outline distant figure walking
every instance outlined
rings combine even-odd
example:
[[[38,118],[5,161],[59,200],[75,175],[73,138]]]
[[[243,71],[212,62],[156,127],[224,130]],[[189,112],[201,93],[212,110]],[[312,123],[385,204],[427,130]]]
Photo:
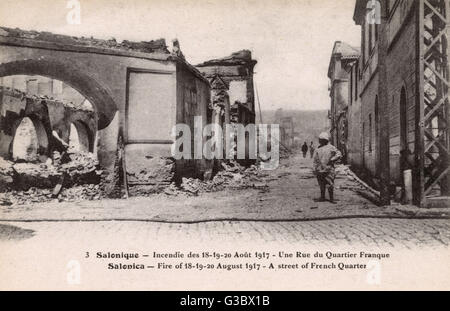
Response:
[[[319,137],[319,147],[315,150],[314,155],[313,166],[313,170],[317,178],[320,188],[321,198],[314,200],[320,202],[325,202],[326,187],[328,189],[331,204],[332,203],[336,203],[334,197],[335,163],[342,158],[340,151],[335,147],[329,143],[329,136],[327,132],[322,132]]]
[[[301,149],[303,154],[303,158],[307,158],[306,157],[308,150],[308,146],[306,142],[303,143],[305,144],[303,144]]]
[[[310,153],[310,157],[313,158],[315,149],[313,141],[311,141],[309,148]]]

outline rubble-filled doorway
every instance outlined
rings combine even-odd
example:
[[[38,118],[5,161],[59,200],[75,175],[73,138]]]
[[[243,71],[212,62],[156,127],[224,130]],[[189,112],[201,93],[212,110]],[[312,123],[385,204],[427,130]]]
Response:
[[[74,122],[76,123],[71,123],[70,127],[69,144],[69,150],[75,152],[91,152],[91,145],[89,132],[86,126],[80,122]]]
[[[37,132],[32,120],[26,116],[25,118],[21,119],[15,131],[12,146],[12,158],[16,161],[23,161],[32,162],[38,160],[39,141]]]
[[[96,140],[98,135],[98,111],[88,98],[63,81],[40,75],[13,75],[0,77],[0,164],[7,169],[0,169],[0,197],[11,205],[50,201],[54,199],[69,201],[87,199],[98,199],[107,195],[107,190],[102,183],[106,178],[97,156]]]

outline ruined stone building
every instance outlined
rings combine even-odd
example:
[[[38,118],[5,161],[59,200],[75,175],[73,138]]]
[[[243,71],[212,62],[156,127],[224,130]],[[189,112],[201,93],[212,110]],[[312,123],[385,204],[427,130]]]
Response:
[[[83,123],[91,133],[97,133],[95,144],[93,137],[89,137],[89,150],[96,152],[101,168],[108,173],[106,179],[112,186],[117,182],[117,171],[119,166],[126,172],[125,178],[130,190],[145,187],[158,187],[168,182],[175,176],[201,176],[211,168],[211,163],[203,159],[197,160],[190,159],[173,161],[171,154],[171,147],[175,139],[172,134],[173,125],[180,123],[189,124],[193,133],[193,117],[202,116],[204,126],[208,120],[208,105],[211,97],[209,81],[193,66],[186,62],[177,44],[172,53],[167,49],[165,41],[135,42],[71,37],[44,32],[24,31],[18,29],[0,28],[0,78],[15,76],[41,76],[49,79],[36,81],[29,79],[25,82],[25,93],[10,86],[2,88],[1,115],[0,121],[2,154],[10,157],[15,133],[25,118],[25,125],[33,122],[39,137],[40,154],[45,153],[46,141],[50,139],[50,131],[59,127],[62,131],[69,123],[78,122]],[[74,106],[66,98],[56,99],[52,95],[65,85],[70,86],[91,104],[93,109],[89,112]],[[90,114],[90,121],[85,120],[85,112]],[[62,138],[66,140],[68,131],[63,131]],[[235,89],[237,85],[233,83],[230,88]],[[58,85],[55,80],[64,83]],[[243,87],[238,83],[237,88]]]
[[[349,133],[348,128],[348,115],[349,99],[348,95],[349,79],[349,74],[347,67],[351,64],[355,63],[359,56],[359,48],[355,48],[344,42],[338,41],[334,45],[328,69],[328,77],[330,80],[330,84],[329,93],[331,100],[330,110],[329,114],[330,124],[331,143],[337,147],[340,150],[344,157],[344,161],[347,162],[347,146]]]
[[[41,158],[40,162],[45,162],[48,157],[50,157],[53,149],[51,137],[53,131],[57,131],[60,137],[67,142],[72,149],[83,152],[95,152],[95,140],[97,128],[94,110],[87,105],[83,105],[75,106],[67,102],[34,95],[15,89],[0,87],[1,126],[0,127],[0,156],[5,159],[24,160],[36,159]],[[24,143],[20,138],[20,133],[27,129],[31,132],[32,137],[28,137],[28,143]],[[17,148],[28,149],[26,153],[18,153]]]
[[[449,171],[449,142],[450,138],[449,125],[449,95],[448,90],[450,81],[448,62],[449,41],[447,31],[450,19],[449,0],[435,0],[431,1],[387,0],[373,2],[362,0],[358,0],[355,7],[354,22],[361,27],[361,55],[357,61],[350,64],[345,72],[350,81],[347,93],[349,129],[348,146],[349,162],[355,169],[360,171],[365,179],[377,187],[388,184],[391,198],[398,196],[401,188],[401,200],[405,200],[405,194],[409,192],[415,204],[422,206],[448,201],[450,176]],[[412,168],[412,189],[405,189],[405,172]],[[375,19],[368,18],[368,14],[375,12]]]
[[[255,124],[255,100],[253,78],[254,72],[254,68],[257,63],[252,57],[251,52],[247,50],[244,50],[234,53],[230,56],[219,59],[210,60],[195,66],[210,82],[212,89],[212,104],[211,108],[214,112],[215,116],[222,115],[220,123],[225,124],[242,124],[246,126],[249,124]],[[249,142],[246,140],[247,154]],[[253,161],[241,161],[250,163]]]
[[[0,130],[0,156],[6,159],[12,157],[13,150],[11,143],[14,138],[15,129],[23,118],[28,118],[33,121],[35,137],[40,139],[45,148],[40,150],[40,155],[45,158],[51,149],[47,137],[51,131],[57,131],[62,138],[74,149],[85,152],[96,152],[95,142],[97,127],[94,116],[94,109],[84,96],[69,86],[57,80],[40,76],[33,76],[17,75],[0,78],[2,115],[4,119],[3,126]],[[32,159],[37,154],[29,154]],[[11,130],[9,124],[15,124]],[[15,144],[19,144],[18,139]]]
[[[219,76],[226,86],[230,104],[231,121],[247,125],[255,122],[255,102],[253,80],[254,68],[258,61],[252,59],[251,52],[247,50],[243,50],[230,55],[232,56],[207,61],[195,66],[208,80],[213,81],[216,76]]]

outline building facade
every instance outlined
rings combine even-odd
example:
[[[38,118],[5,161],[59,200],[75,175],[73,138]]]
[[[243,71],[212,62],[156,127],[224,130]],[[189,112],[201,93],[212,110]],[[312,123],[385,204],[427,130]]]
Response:
[[[347,71],[349,75],[348,95],[349,107],[347,115],[349,120],[349,163],[360,173],[364,179],[376,187],[380,187],[388,183],[390,199],[397,199],[404,202],[409,200],[408,193],[412,196],[412,200],[416,205],[425,206],[446,200],[449,193],[449,104],[448,89],[449,85],[448,54],[449,49],[446,30],[449,24],[449,0],[423,1],[394,0],[372,1],[357,0],[353,19],[361,28],[361,55],[357,62],[352,63]],[[407,174],[411,174],[412,180],[411,185]]]
[[[344,156],[344,161],[347,161],[348,121],[348,110],[349,100],[348,96],[349,82],[349,77],[348,66],[353,63],[358,59],[360,53],[358,48],[355,48],[341,41],[337,41],[334,45],[330,61],[328,72],[328,77],[330,80],[330,85],[329,94],[331,99],[330,114],[329,112],[331,143],[334,145],[341,151]]]

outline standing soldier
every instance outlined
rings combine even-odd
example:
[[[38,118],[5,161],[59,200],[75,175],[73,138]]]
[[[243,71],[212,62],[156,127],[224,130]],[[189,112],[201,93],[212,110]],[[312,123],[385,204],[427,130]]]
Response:
[[[313,158],[315,149],[313,141],[311,141],[311,143],[309,147],[310,153],[310,157]]]
[[[301,150],[302,148],[303,158],[306,158],[306,155],[308,150],[308,146],[306,142],[304,142],[304,145],[303,143]]]
[[[342,155],[338,149],[329,143],[329,136],[327,132],[322,132],[319,137],[319,144],[318,148],[314,151],[313,169],[318,181],[320,187],[321,197],[314,201],[321,202],[326,201],[325,197],[326,189],[327,187],[331,203],[336,203],[334,200],[334,190],[335,168],[334,166],[337,161],[341,159]]]

